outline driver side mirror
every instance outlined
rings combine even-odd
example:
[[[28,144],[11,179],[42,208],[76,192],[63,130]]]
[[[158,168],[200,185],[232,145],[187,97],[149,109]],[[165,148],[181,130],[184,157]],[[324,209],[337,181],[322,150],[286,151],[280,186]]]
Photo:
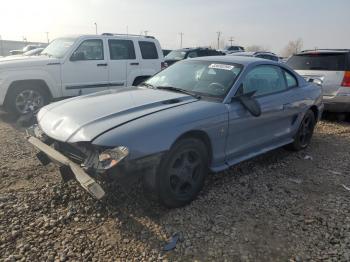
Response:
[[[237,100],[241,103],[243,107],[249,111],[254,117],[257,117],[261,115],[261,109],[260,105],[256,99],[252,96],[254,95],[256,91],[249,92],[244,94],[243,89],[243,83],[239,88],[237,92],[236,96],[233,97],[232,100]]]
[[[70,58],[70,61],[78,61],[85,60],[85,54],[82,52],[74,52]]]

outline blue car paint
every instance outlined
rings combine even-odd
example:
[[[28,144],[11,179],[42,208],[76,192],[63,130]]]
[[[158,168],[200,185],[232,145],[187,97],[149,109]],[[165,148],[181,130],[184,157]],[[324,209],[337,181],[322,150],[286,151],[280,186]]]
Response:
[[[306,111],[314,105],[321,111],[321,101],[316,99],[322,94],[320,88],[307,82],[287,66],[260,59],[247,59],[255,62],[245,64],[245,68],[222,103],[218,102],[200,101],[173,108],[145,117],[133,122],[128,123],[97,138],[93,143],[97,145],[111,145],[116,146],[122,144],[132,149],[131,160],[148,155],[169,150],[177,139],[187,132],[202,131],[208,136],[211,143],[213,159],[210,166],[212,171],[220,171],[236,163],[292,142],[295,134]],[[276,94],[257,98],[262,110],[262,115],[258,117],[253,116],[237,101],[231,102],[247,73],[257,65],[274,64],[286,69],[297,77],[299,86]],[[215,61],[226,61],[221,56],[220,59],[211,58]],[[197,60],[205,60],[208,58],[201,58]]]
[[[220,171],[234,164],[285,144],[292,142],[295,134],[306,111],[313,107],[319,112],[319,118],[323,108],[321,97],[321,89],[317,86],[307,82],[286,65],[262,59],[243,57],[207,57],[193,59],[217,62],[225,62],[241,64],[245,67],[222,102],[216,101],[198,100],[193,97],[164,90],[148,90],[159,96],[163,95],[167,101],[170,96],[181,101],[166,107],[157,105],[157,109],[152,110],[152,105],[148,114],[143,114],[141,110],[136,110],[137,114],[133,118],[125,111],[124,118],[120,118],[117,112],[106,115],[103,122],[93,119],[88,121],[72,134],[68,142],[78,142],[80,137],[88,141],[92,141],[92,145],[113,147],[122,145],[128,147],[130,152],[128,159],[134,160],[167,151],[183,135],[192,132],[200,132],[207,136],[210,144],[212,159],[210,165],[211,171]],[[252,116],[237,100],[232,100],[246,75],[251,69],[259,65],[275,65],[284,68],[294,75],[298,81],[298,86],[281,92],[256,98],[261,106],[262,112],[261,116],[257,117]],[[55,115],[55,105],[45,111],[51,111]],[[69,111],[62,119],[70,117]],[[82,99],[89,101],[89,95]],[[118,103],[118,96],[115,96],[115,103]],[[63,102],[62,113],[66,110]],[[73,101],[80,101],[78,97]],[[75,107],[72,103],[71,110]],[[147,105],[147,99],[143,102]]]

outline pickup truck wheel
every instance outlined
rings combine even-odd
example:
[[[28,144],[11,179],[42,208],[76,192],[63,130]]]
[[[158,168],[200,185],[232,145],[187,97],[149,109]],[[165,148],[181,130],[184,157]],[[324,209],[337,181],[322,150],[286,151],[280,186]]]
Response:
[[[16,115],[22,115],[37,111],[39,109],[45,105],[49,103],[49,96],[46,91],[41,88],[30,86],[21,85],[12,89],[8,95],[6,102],[6,106],[8,110],[12,113]]]
[[[173,208],[183,206],[194,200],[202,188],[204,183],[205,178],[208,172],[208,153],[206,147],[202,141],[192,138],[188,138],[178,141],[164,157],[161,161],[157,175],[156,185],[160,202],[167,207]]]
[[[316,122],[314,113],[310,110],[308,110],[305,115],[294,138],[294,142],[289,145],[288,148],[294,151],[298,151],[304,149],[310,144]]]

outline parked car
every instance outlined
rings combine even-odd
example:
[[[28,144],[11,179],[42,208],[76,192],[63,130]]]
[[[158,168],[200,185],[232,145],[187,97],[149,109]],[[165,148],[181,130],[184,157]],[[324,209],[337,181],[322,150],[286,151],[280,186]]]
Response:
[[[85,35],[59,38],[55,40],[37,57],[31,56],[7,57],[0,60],[0,73],[1,77],[0,88],[0,106],[4,105],[5,109],[16,114],[24,114],[38,109],[53,100],[115,88],[126,86],[136,85],[161,70],[164,60],[160,44],[154,37],[125,35],[103,34],[105,35]]]
[[[206,56],[213,56],[224,55],[224,53],[223,52],[208,48],[184,48],[182,49],[174,50],[169,53],[165,58],[165,62],[167,66],[169,66],[179,61],[189,58],[201,57]]]
[[[25,56],[36,56],[41,54],[41,52],[45,49],[43,48],[38,48],[31,50],[24,53],[22,54]]]
[[[51,159],[60,166],[61,173],[64,178],[72,176],[89,192],[98,199],[102,198],[106,193],[97,181],[101,179],[130,179],[135,175],[141,176],[146,189],[152,192],[166,207],[178,207],[187,204],[197,196],[209,171],[218,172],[240,162],[279,147],[287,145],[294,150],[301,150],[309,145],[316,122],[320,118],[323,108],[320,87],[306,81],[286,65],[270,61],[247,57],[229,56],[218,56],[189,59],[179,62],[153,76],[140,86],[100,92],[50,104],[42,108],[37,115],[38,125],[34,127],[33,135],[28,138],[29,142],[41,151],[39,158],[43,164],[49,163]]]
[[[10,55],[18,55],[26,53],[24,52],[32,51],[30,50],[36,49],[42,47],[39,45],[28,45],[23,48],[24,49],[18,50],[13,50],[9,51]]]
[[[243,56],[254,57],[271,60],[274,61],[279,61],[279,57],[275,54],[271,52],[259,51],[257,52],[239,52],[230,54],[230,55],[237,56]]]
[[[240,46],[228,46],[224,48],[223,52],[226,54],[230,54],[238,52],[243,52],[245,51],[244,47]]]
[[[346,113],[350,112],[350,49],[319,49],[315,50],[308,50],[292,56],[288,59],[287,64],[307,79],[311,77],[320,79],[323,87],[323,101],[325,105],[325,111],[333,112]]]
[[[169,54],[172,50],[166,49],[164,49],[162,50],[164,57]]]

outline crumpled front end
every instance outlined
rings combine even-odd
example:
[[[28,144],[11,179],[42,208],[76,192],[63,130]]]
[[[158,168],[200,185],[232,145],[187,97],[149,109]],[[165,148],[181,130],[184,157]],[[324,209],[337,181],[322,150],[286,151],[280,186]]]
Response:
[[[128,184],[138,177],[147,173],[155,173],[162,154],[151,155],[144,158],[133,160],[128,160],[129,150],[126,146],[119,146],[110,148],[93,145],[89,142],[68,143],[56,140],[48,136],[37,125],[27,129],[27,141],[40,151],[36,156],[42,164],[46,165],[52,162],[58,166],[63,180],[75,179],[84,189],[97,199],[102,199],[106,193],[99,181],[119,180]]]
[[[73,177],[79,182],[81,186],[97,199],[101,199],[105,196],[105,192],[96,179],[100,175],[106,173],[117,166],[122,160],[128,156],[129,152],[127,148],[122,146],[114,148],[99,148],[86,142],[71,144],[55,140],[49,137],[36,125],[27,130],[28,135],[27,138],[30,143],[40,151],[37,155],[40,162],[44,165],[52,162],[58,165],[63,179],[68,180]]]

